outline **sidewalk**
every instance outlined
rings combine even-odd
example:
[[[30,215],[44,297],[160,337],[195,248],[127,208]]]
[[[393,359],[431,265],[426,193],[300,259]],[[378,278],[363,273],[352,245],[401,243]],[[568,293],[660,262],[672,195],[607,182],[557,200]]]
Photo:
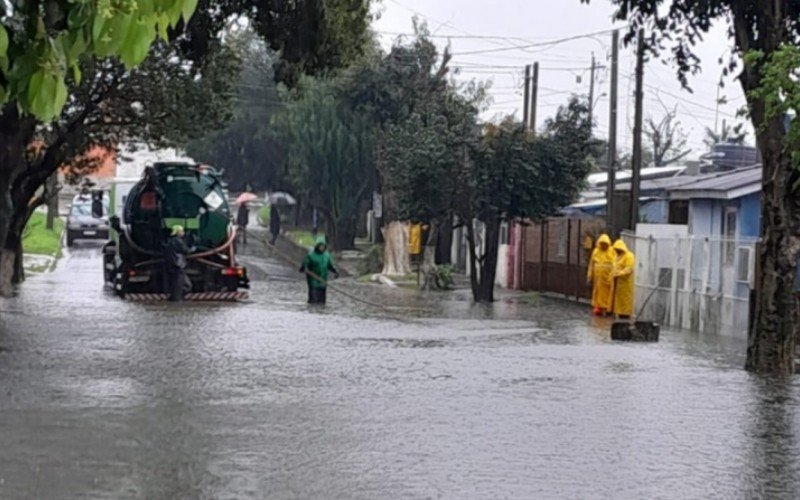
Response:
[[[54,268],[58,259],[52,256],[31,254],[23,254],[23,267],[26,272],[38,274],[45,273],[52,271]]]

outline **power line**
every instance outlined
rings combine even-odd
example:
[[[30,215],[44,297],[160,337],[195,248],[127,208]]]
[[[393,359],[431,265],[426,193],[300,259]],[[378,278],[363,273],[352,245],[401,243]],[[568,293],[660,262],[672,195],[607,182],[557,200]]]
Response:
[[[522,37],[494,35],[473,35],[469,34],[459,35],[445,35],[425,34],[424,36],[428,38],[441,39],[455,39],[478,40],[499,40],[510,41],[512,40],[525,43],[535,43],[528,39]],[[417,33],[405,32],[381,31],[373,31],[377,34],[391,36],[417,36]],[[445,24],[451,28],[456,29],[448,24]],[[544,40],[544,37],[539,37]]]
[[[682,96],[666,91],[659,87],[651,84],[645,84],[646,87],[654,91],[658,94],[663,94],[678,100],[684,103],[693,105],[697,108],[716,113],[718,109],[688,99]],[[726,116],[730,118],[736,118],[736,116],[722,111],[720,111],[720,115]],[[624,76],[629,79],[633,77],[630,75]]]
[[[440,26],[446,26],[454,30],[462,33],[469,36],[477,36],[472,33],[466,31],[462,29],[456,27],[447,22],[439,21],[428,16],[396,0],[389,0],[393,3],[413,13],[430,21],[437,22]],[[496,41],[489,40],[496,45],[502,45],[501,43]],[[433,33],[429,35],[436,35]]]
[[[577,35],[552,40],[545,42],[540,42],[524,45],[512,47],[506,47],[490,49],[484,49],[471,51],[467,51],[459,53],[453,53],[454,56],[465,55],[483,54],[510,51],[513,50],[525,50],[540,47],[550,47],[568,42],[585,38],[590,38],[610,33],[614,31],[614,29],[610,29],[597,32]]]

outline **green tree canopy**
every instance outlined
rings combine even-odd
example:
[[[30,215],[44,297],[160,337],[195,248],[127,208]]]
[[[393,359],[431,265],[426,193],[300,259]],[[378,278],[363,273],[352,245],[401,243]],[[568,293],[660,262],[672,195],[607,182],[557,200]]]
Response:
[[[360,206],[370,191],[373,181],[373,159],[374,131],[369,119],[345,106],[340,98],[340,82],[334,79],[314,79],[306,77],[301,80],[296,88],[290,91],[285,105],[273,120],[273,129],[286,149],[287,170],[295,191],[313,207],[323,212],[328,223],[328,233],[336,249],[351,248],[354,244],[356,224]]]
[[[243,18],[277,56],[274,75],[276,80],[291,86],[297,83],[302,75],[320,75],[334,69],[346,67],[360,59],[371,42],[369,31],[371,0],[200,0],[197,11],[186,28],[179,26],[182,48],[190,58],[200,61],[211,45],[219,42],[220,35],[233,20]]]
[[[485,238],[479,238],[472,223],[467,223],[470,251],[472,288],[475,301],[493,302],[500,227],[502,222],[523,219],[541,219],[554,214],[574,201],[584,184],[585,177],[591,170],[590,155],[594,146],[589,119],[588,106],[574,97],[567,105],[560,108],[554,118],[547,121],[543,133],[537,136],[528,133],[521,124],[510,117],[498,125],[487,125],[481,142],[465,172],[470,188],[460,207],[459,217],[464,221],[478,220],[484,224]],[[481,239],[484,243],[482,248],[477,244]]]
[[[169,29],[188,19],[193,12],[198,0],[86,0],[56,1],[22,0],[0,3],[0,104],[10,101],[18,103],[23,110],[45,121],[50,121],[59,115],[68,98],[67,71],[72,70],[75,80],[80,81],[80,59],[86,55],[103,58],[117,55],[129,68],[142,62],[159,34],[166,41]]]
[[[227,37],[227,41],[247,64],[243,66],[235,86],[235,95],[231,121],[220,127],[207,127],[213,130],[189,142],[186,149],[189,155],[197,160],[223,169],[232,189],[244,189],[248,184],[257,190],[282,190],[290,188],[284,174],[284,163],[283,150],[270,125],[271,118],[282,106],[276,85],[273,80],[273,65],[276,58],[252,32],[246,31]]]

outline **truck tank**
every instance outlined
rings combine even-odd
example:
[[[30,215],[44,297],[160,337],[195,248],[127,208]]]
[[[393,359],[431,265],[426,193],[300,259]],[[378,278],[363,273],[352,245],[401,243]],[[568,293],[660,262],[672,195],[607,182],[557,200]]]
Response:
[[[116,232],[114,240],[108,243],[105,250],[106,281],[121,295],[130,298],[163,299],[167,288],[163,258],[165,246],[172,227],[179,224],[186,229],[187,241],[193,248],[186,271],[192,282],[192,291],[188,299],[234,299],[244,297],[238,290],[250,287],[246,269],[237,265],[234,248],[235,232],[227,199],[220,174],[214,168],[189,163],[163,162],[147,168],[141,180],[131,187],[126,196],[122,213],[112,215],[112,226]]]

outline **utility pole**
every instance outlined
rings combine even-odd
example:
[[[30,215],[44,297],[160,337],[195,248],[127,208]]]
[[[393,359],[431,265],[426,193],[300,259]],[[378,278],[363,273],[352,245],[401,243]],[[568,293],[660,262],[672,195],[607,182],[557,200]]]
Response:
[[[525,130],[529,130],[530,95],[531,71],[531,65],[526,65],[525,70],[524,98],[523,122],[523,126]]]
[[[635,230],[638,219],[639,198],[641,177],[642,159],[643,107],[644,49],[644,30],[640,29],[638,33],[637,51],[635,108],[634,129],[633,157],[631,191],[630,210],[630,220],[629,229]]]
[[[590,81],[589,100],[588,105],[590,125],[590,130],[594,131],[593,130],[593,126],[594,122],[593,118],[594,106],[595,77],[596,62],[594,53],[592,53],[592,58],[590,74]]]
[[[607,222],[608,228],[613,237],[617,237],[614,216],[615,169],[616,165],[617,145],[618,94],[618,76],[619,54],[619,30],[614,30],[612,37],[611,85],[610,94],[610,114],[608,148],[608,169],[607,192]]]
[[[536,130],[536,117],[537,113],[538,91],[539,69],[539,63],[535,62],[533,66],[532,86],[531,105],[530,116],[529,129],[535,136]]]

